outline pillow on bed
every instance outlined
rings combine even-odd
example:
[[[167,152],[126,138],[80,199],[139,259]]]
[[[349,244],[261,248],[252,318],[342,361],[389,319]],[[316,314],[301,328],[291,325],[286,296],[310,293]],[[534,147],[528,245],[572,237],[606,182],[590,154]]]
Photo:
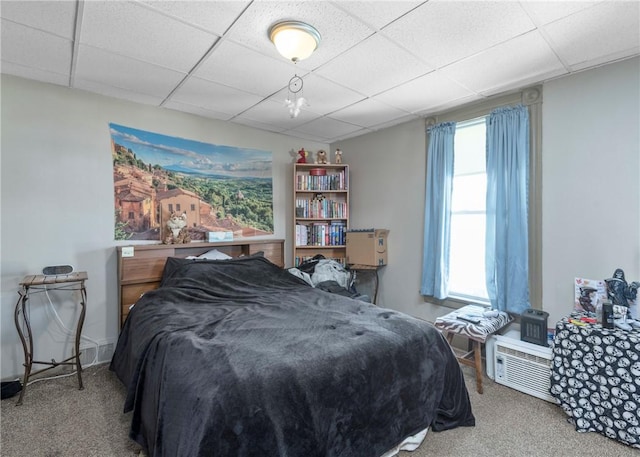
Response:
[[[227,260],[232,258],[232,257],[216,249],[211,250],[206,252],[198,256],[191,256],[185,257],[191,260],[195,259],[218,260]]]

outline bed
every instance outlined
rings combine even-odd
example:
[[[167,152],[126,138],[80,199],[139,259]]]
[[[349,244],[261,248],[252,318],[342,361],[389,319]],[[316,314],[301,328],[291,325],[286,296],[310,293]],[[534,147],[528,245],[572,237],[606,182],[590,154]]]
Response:
[[[459,363],[442,334],[429,323],[392,310],[313,288],[260,254],[225,260],[194,260],[172,257],[166,259],[159,288],[146,292],[131,309],[120,335],[110,367],[127,388],[124,412],[133,412],[129,436],[143,447],[149,456],[276,456],[301,457],[328,456],[379,457],[396,448],[405,439],[427,429],[438,431],[476,424]]]

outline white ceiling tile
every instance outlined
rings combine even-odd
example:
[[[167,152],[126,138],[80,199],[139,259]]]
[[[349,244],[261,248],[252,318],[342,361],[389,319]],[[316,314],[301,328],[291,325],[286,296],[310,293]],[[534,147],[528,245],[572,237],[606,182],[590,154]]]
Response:
[[[580,65],[584,67],[591,61],[616,53],[620,56],[620,51],[628,50],[626,56],[635,55],[640,51],[640,2],[604,2],[563,19],[557,21],[544,27],[544,31],[548,34],[556,51],[562,59],[570,65]]]
[[[12,75],[31,80],[54,84],[64,86],[69,86],[69,78],[68,74],[61,74],[38,69],[31,66],[25,66],[9,62],[2,61],[0,65],[3,74]]]
[[[367,24],[377,29],[382,28],[421,4],[425,0],[417,1],[404,1],[400,0],[392,1],[382,1],[378,0],[374,2],[368,1],[341,1],[336,1],[336,6],[347,11]]]
[[[349,48],[373,33],[371,29],[327,1],[282,2],[276,1],[259,1],[253,3],[230,30],[228,37],[232,40],[250,47],[272,57],[281,58],[273,44],[269,39],[268,32],[273,24],[286,20],[296,20],[308,23],[318,30],[322,38],[317,50],[307,59],[298,63],[299,67],[312,69],[316,67]]]
[[[524,35],[469,58],[446,67],[440,70],[444,77],[448,77],[477,92],[489,92],[498,88],[507,89],[519,84],[528,84],[535,80],[541,81],[547,78],[564,74],[566,70],[537,31]]]
[[[372,131],[379,130],[397,125],[403,123],[410,122],[422,116],[418,116],[411,114],[400,117],[396,118],[390,121],[376,125],[376,126],[371,128]]]
[[[214,111],[235,115],[244,111],[261,101],[261,97],[246,92],[194,77],[190,77],[172,96],[170,100],[208,109]]]
[[[73,40],[74,34],[77,1],[14,1],[2,0],[1,5],[1,10],[2,18],[50,33],[69,40]]]
[[[321,117],[297,128],[296,130],[302,133],[310,134],[324,139],[339,137],[361,130],[361,127],[326,117]]]
[[[172,19],[134,3],[119,1],[90,1],[84,3],[84,11],[82,25],[82,42],[89,45],[183,72],[190,71],[218,38],[214,35]]]
[[[236,19],[250,2],[237,0],[231,1],[211,1],[179,0],[175,1],[165,0],[160,1],[159,0],[141,2],[164,13],[221,36]]]
[[[278,126],[257,121],[241,116],[237,116],[233,118],[233,122],[243,125],[255,128],[262,130],[274,132],[278,133],[282,132],[287,129],[281,126]]]
[[[88,81],[92,81],[105,85],[109,85],[130,91],[134,91],[163,99],[167,97],[175,87],[187,75],[166,68],[114,54],[104,50],[88,46],[79,45],[75,77]],[[128,71],[121,71],[124,67]]]
[[[327,143],[327,137],[321,137],[311,134],[299,131],[294,129],[295,130],[287,130],[281,133],[291,136],[298,138],[304,141],[310,141],[318,143]],[[304,147],[304,143],[300,144]]]
[[[173,101],[169,101],[161,106],[174,110],[184,112],[208,118],[221,120],[226,121],[230,120],[233,116],[227,113],[223,113],[184,103]]]
[[[331,114],[329,117],[355,125],[362,127],[372,127],[395,120],[396,119],[406,117],[408,113],[373,99],[367,99],[362,101]]]
[[[283,101],[278,101],[271,99],[267,99],[243,112],[238,117],[249,119],[267,124],[281,127],[284,129],[290,129],[306,123],[317,118],[321,116],[311,111],[305,106],[302,107],[300,113],[297,117],[292,118],[287,107]]]
[[[596,5],[602,1],[594,1],[572,0],[568,1],[556,0],[550,1],[522,1],[521,5],[531,16],[535,23],[540,26],[552,22]]]
[[[455,81],[444,77],[440,71],[435,71],[415,79],[395,88],[391,89],[376,96],[374,98],[411,113],[421,112],[438,107],[447,102],[459,100],[474,96],[475,94]]]
[[[340,84],[354,88],[363,93],[370,96],[429,72],[433,69],[420,61],[406,51],[380,35],[374,35],[320,68],[315,73]]]
[[[38,70],[69,75],[71,67],[72,45],[69,40],[45,32],[4,20],[1,20],[1,53],[2,61],[32,67]]]
[[[365,96],[318,76],[314,74],[308,74],[302,77],[303,81],[303,87],[299,95],[305,97],[308,102],[308,110],[309,110],[321,115],[328,114],[352,104],[365,98]],[[270,99],[281,103],[289,96],[289,90],[286,88],[273,95]]]
[[[249,92],[266,97],[287,86],[288,81],[295,73],[296,69],[294,64],[282,59],[277,60],[263,55],[238,44],[226,40],[219,44],[216,48],[194,73],[195,76],[232,87],[242,87],[244,91]],[[268,67],[269,71],[265,71]]]
[[[98,94],[131,102],[149,105],[158,106],[162,103],[162,98],[153,96],[108,85],[101,84],[97,82],[84,80],[78,78],[74,80],[74,88],[87,91]]]
[[[454,1],[431,0],[384,29],[386,35],[427,62],[438,67],[446,65],[534,29],[534,24],[518,2],[478,1]]]

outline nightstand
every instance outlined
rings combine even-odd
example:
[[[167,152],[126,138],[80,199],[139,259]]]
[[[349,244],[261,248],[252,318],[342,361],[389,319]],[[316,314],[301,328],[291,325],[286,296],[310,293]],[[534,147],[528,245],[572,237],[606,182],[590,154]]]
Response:
[[[80,350],[79,349],[81,333],[86,311],[86,290],[84,284],[88,277],[86,272],[75,272],[70,274],[54,275],[26,275],[20,284],[19,298],[15,308],[15,324],[23,346],[24,354],[24,365],[25,369],[20,396],[16,405],[21,405],[30,377],[62,365],[75,365],[80,390],[84,389],[81,374]],[[36,293],[45,293],[52,290],[80,291],[79,305],[81,306],[81,312],[76,326],[75,339],[75,354],[59,362],[52,360],[48,362],[34,360],[34,349],[33,336],[29,318],[29,296]],[[36,371],[32,371],[34,364],[49,366]]]

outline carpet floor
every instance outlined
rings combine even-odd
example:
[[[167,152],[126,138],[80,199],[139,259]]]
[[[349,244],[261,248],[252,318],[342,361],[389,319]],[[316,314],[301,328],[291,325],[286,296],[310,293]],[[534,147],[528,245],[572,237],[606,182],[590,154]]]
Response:
[[[83,373],[84,390],[78,391],[76,376],[38,382],[28,386],[22,405],[16,406],[17,396],[2,400],[0,414],[0,455],[6,457],[127,457],[140,455],[140,447],[127,437],[132,414],[123,414],[125,388],[105,364],[86,368]],[[525,457],[561,455],[571,457],[640,457],[640,451],[595,433],[577,433],[560,407],[496,383],[485,377],[483,395],[476,393],[473,370],[463,367],[477,425],[436,433],[430,431],[419,449],[413,452],[400,452],[399,457],[425,457],[430,456],[449,457]]]

